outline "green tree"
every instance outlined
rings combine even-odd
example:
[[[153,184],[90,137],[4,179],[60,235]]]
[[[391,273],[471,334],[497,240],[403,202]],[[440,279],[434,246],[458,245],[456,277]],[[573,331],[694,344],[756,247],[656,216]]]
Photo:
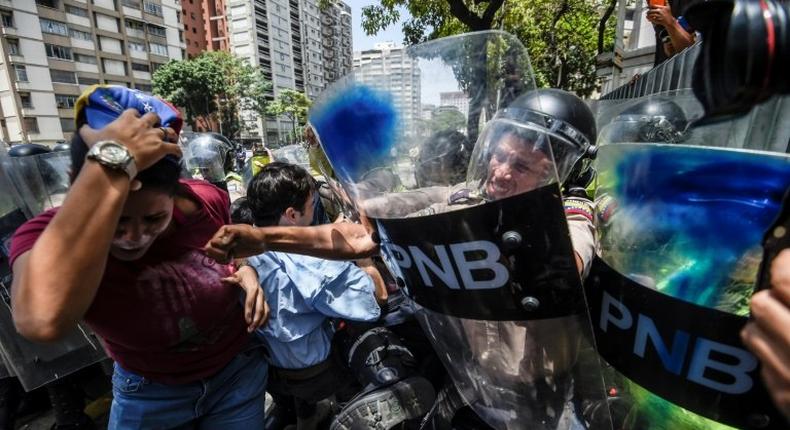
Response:
[[[411,17],[403,24],[404,44],[414,44],[437,38],[466,32],[500,28],[517,36],[528,50],[535,72],[536,83],[542,87],[555,87],[572,91],[583,97],[588,96],[599,87],[595,72],[595,58],[598,53],[599,25],[603,22],[604,29],[601,33],[601,46],[611,46],[614,38],[614,24],[601,19],[612,0],[543,0],[521,1],[489,0],[380,0],[380,4],[362,8],[363,19],[362,26],[368,35],[373,35],[400,20],[400,10],[406,9]]]
[[[444,109],[434,113],[430,125],[430,131],[433,132],[445,130],[461,130],[466,124],[466,119],[463,113],[456,108],[451,109]]]
[[[297,131],[306,123],[307,113],[312,103],[308,97],[304,93],[291,89],[283,89],[266,107],[266,114],[274,117],[285,116],[291,121],[292,127],[292,135],[295,140],[302,135]]]
[[[225,52],[206,52],[194,58],[180,61],[174,60],[157,69],[153,77],[153,92],[166,100],[183,109],[186,121],[195,129],[199,125],[206,129],[220,131],[227,136],[236,137],[245,127],[245,123],[241,119],[240,111],[251,111],[263,116],[266,111],[266,101],[265,96],[272,86],[263,77],[262,73],[244,60]]]

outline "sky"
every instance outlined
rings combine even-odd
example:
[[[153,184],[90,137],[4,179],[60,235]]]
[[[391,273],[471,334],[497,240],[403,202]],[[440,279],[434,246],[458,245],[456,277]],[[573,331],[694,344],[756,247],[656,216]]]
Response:
[[[378,1],[364,0],[345,0],[347,4],[351,7],[352,13],[353,41],[353,47],[354,51],[359,51],[373,48],[374,44],[387,41],[392,41],[399,45],[403,44],[403,36],[401,26],[404,17],[407,13],[405,10],[401,11],[401,22],[392,25],[383,31],[374,36],[367,36],[361,26],[362,20],[362,8],[369,5],[380,4]]]
[[[402,24],[409,15],[405,9],[401,9],[401,20],[397,23],[391,25],[383,31],[374,36],[367,36],[361,26],[362,18],[362,7],[379,3],[378,1],[368,0],[345,0],[352,10],[353,46],[354,52],[373,48],[376,43],[388,41],[392,41],[399,45],[403,44]],[[458,90],[455,80],[449,77],[445,79],[436,79],[436,76],[452,76],[449,69],[440,70],[431,69],[433,73],[423,73],[422,80],[421,103],[439,105],[439,92],[454,91]]]

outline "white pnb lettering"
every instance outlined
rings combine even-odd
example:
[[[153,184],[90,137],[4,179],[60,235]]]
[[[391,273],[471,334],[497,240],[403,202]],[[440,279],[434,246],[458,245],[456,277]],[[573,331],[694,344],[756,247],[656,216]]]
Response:
[[[668,349],[667,344],[659,332],[652,318],[642,314],[637,314],[637,324],[633,342],[633,353],[643,359],[647,353],[648,340],[658,355],[665,370],[676,375],[681,375],[686,358],[690,358],[686,378],[690,381],[717,391],[729,394],[741,394],[749,391],[753,387],[754,381],[748,373],[756,369],[758,360],[749,352],[741,348],[725,344],[701,337],[696,338],[693,347],[689,352],[691,335],[683,330],[675,330],[672,340],[672,348]],[[630,329],[633,324],[633,315],[625,304],[605,292],[602,299],[601,315],[599,319],[599,328],[606,333],[610,325],[622,330]],[[722,381],[722,378],[712,379],[706,375],[706,370],[712,370],[728,376],[728,381]],[[720,356],[728,356],[727,362],[715,360],[710,353],[715,351]]]
[[[499,261],[501,254],[496,244],[488,241],[472,241],[445,245],[434,245],[434,251],[437,260],[432,259],[423,250],[416,246],[408,246],[408,250],[393,243],[381,244],[386,255],[394,260],[398,266],[404,269],[416,268],[424,285],[434,287],[435,279],[430,276],[431,273],[443,283],[446,287],[457,290],[463,288],[469,290],[494,289],[503,287],[509,281],[509,270]],[[472,252],[482,254],[484,258],[470,260],[468,254]],[[475,279],[474,273],[480,274],[482,272],[488,272],[483,280]],[[456,276],[455,267],[460,276]]]
[[[499,288],[505,285],[509,277],[509,272],[505,266],[498,262],[501,254],[497,246],[493,243],[486,241],[475,241],[471,242],[459,243],[450,245],[451,252],[458,267],[463,284],[466,289],[490,289]],[[476,281],[472,275],[472,270],[490,270],[495,276],[489,280]],[[474,260],[467,260],[466,251],[484,251],[486,256],[484,259]]]

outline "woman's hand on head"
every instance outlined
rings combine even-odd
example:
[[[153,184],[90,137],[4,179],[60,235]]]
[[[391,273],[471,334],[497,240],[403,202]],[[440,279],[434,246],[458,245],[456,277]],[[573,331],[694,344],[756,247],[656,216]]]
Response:
[[[102,140],[114,140],[125,146],[133,156],[138,172],[148,168],[167,155],[174,155],[180,158],[182,154],[179,145],[171,142],[177,141],[177,135],[174,130],[168,127],[160,127],[160,118],[153,111],[141,116],[136,109],[127,109],[115,120],[103,128],[98,130],[91,128],[87,124],[81,127],[79,133],[89,147]]]

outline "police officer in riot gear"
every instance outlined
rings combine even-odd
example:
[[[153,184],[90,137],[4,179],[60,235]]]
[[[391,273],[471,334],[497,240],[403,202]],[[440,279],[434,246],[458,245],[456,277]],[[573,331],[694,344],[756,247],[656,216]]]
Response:
[[[236,162],[233,151],[233,145],[229,140],[220,134],[212,132],[198,133],[185,138],[185,155],[186,167],[190,174],[205,180],[228,192],[227,175],[232,172]]]
[[[455,187],[447,202],[432,205],[419,213],[439,213],[480,203],[490,199],[506,198],[534,188],[547,177],[538,167],[551,162],[546,154],[532,150],[533,138],[548,138],[558,170],[566,189],[580,190],[575,184],[586,184],[594,173],[589,166],[589,159],[595,156],[596,128],[593,114],[584,102],[574,95],[561,90],[545,89],[525,94],[516,100],[488,124],[481,137],[490,141],[488,151],[477,189]],[[517,368],[523,369],[530,354],[525,351],[530,348],[522,343],[531,331],[513,330],[495,323],[474,323],[465,324],[472,350],[485,365],[512,369],[505,377],[517,379],[524,376]],[[595,229],[592,218],[593,206],[586,195],[577,191],[575,196],[565,197],[565,209],[579,272],[585,277],[595,251]],[[489,428],[474,413],[465,406],[466,402],[453,386],[445,386],[426,424],[430,429],[461,428]],[[573,410],[570,404],[562,405],[573,385],[570,374],[556,379],[562,382],[553,394],[551,390],[542,392],[543,400],[553,395],[557,398],[557,429],[581,424],[577,416],[582,412]],[[572,339],[559,348],[567,348],[566,352],[555,356],[565,356],[565,360],[556,361],[554,365],[565,366],[568,372],[574,364]],[[553,132],[537,136],[534,131],[543,127]],[[490,352],[497,349],[507,351],[500,354]],[[491,332],[499,333],[492,338]]]
[[[649,142],[680,143],[686,140],[690,131],[687,131],[688,121],[685,112],[675,101],[665,97],[654,97],[636,103],[620,112],[613,120],[611,125],[605,127],[600,138],[602,142],[613,143],[631,143]]]

